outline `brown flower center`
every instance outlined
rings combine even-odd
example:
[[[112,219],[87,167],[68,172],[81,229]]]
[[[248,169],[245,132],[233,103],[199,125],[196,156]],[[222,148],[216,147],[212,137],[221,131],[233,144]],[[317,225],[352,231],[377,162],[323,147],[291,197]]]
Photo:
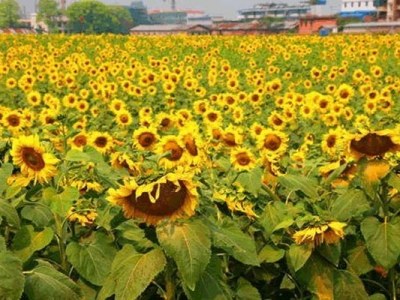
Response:
[[[213,121],[217,120],[218,116],[217,114],[212,112],[211,114],[210,112],[207,116],[208,120],[212,122],[215,122]]]
[[[198,154],[198,150],[194,139],[189,137],[190,138],[185,138],[185,146],[189,153],[193,156],[197,156]]]
[[[356,150],[357,152],[371,156],[382,155],[391,150],[392,147],[395,146],[390,137],[386,136],[380,136],[374,133],[369,133],[358,141],[352,140],[350,145],[352,149]]]
[[[8,116],[7,119],[9,125],[15,127],[19,126],[20,124],[20,118],[16,115],[13,114],[13,115]]]
[[[235,135],[232,133],[228,133],[224,135],[224,142],[227,146],[231,146],[232,147],[237,145],[237,144],[235,140]]]
[[[334,135],[330,135],[327,139],[327,146],[330,148],[334,147],[336,143],[336,136]]]
[[[44,161],[41,153],[36,152],[33,148],[29,147],[23,147],[21,153],[22,151],[22,159],[27,166],[32,169],[36,171],[40,171],[41,170],[45,167],[45,163]]]
[[[145,148],[150,146],[154,143],[155,139],[155,135],[149,132],[145,132],[141,134],[140,135],[138,138],[139,143],[142,147],[146,147]]]
[[[94,142],[96,146],[100,148],[104,148],[107,144],[107,138],[105,137],[99,136],[101,137],[96,138],[96,140]]]
[[[251,161],[250,157],[245,153],[239,153],[238,155],[237,153],[236,159],[239,165],[244,166],[248,165]]]
[[[170,141],[164,146],[164,150],[165,152],[170,151],[171,153],[170,157],[167,158],[171,161],[177,161],[182,157],[184,150],[174,141]]]
[[[157,193],[157,189],[159,189],[159,197],[154,204],[152,203],[147,192],[138,197],[133,193],[127,198],[132,206],[136,209],[142,212],[150,215],[161,216],[167,216],[172,214],[181,208],[185,201],[187,194],[187,189],[182,181],[178,181],[180,188],[173,183],[169,181],[154,186],[150,194],[155,197]]]
[[[275,151],[280,148],[281,144],[281,138],[274,134],[268,134],[265,138],[264,143],[264,147],[269,150],[274,151]]]
[[[75,137],[73,141],[74,144],[79,147],[85,146],[87,143],[87,137],[83,135],[79,135]]]

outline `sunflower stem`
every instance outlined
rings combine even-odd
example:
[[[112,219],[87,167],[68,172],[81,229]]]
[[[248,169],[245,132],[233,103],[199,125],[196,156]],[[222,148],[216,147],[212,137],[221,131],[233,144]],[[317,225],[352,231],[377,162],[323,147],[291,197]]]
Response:
[[[66,254],[65,244],[64,233],[63,226],[64,228],[64,222],[60,220],[60,218],[57,214],[55,217],[56,233],[59,250],[62,269],[66,272],[68,272],[69,265],[68,260]]]
[[[265,184],[263,182],[262,187],[270,196],[271,196],[274,201],[281,201],[279,197]]]
[[[171,261],[168,261],[166,268],[165,279],[166,284],[165,289],[166,289],[165,296],[165,300],[171,300],[175,299],[175,288],[173,280],[173,267],[171,263]]]
[[[396,275],[393,269],[392,268],[389,272],[391,287],[392,298],[393,300],[397,300],[397,294],[396,279]]]

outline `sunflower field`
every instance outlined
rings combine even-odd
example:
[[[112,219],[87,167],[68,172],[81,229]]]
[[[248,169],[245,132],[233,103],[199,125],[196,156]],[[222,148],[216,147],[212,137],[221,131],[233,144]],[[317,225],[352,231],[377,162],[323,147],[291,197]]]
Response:
[[[400,35],[334,35],[326,37],[287,35],[251,36],[134,36],[0,35],[0,299],[58,300],[147,299],[187,299],[200,300],[223,299],[253,300],[260,299],[396,299],[400,292]]]

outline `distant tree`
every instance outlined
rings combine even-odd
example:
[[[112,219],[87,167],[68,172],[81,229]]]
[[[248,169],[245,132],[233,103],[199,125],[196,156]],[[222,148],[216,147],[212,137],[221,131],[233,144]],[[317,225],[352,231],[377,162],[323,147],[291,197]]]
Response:
[[[20,13],[19,15],[20,8],[17,1],[15,0],[3,0],[0,4],[0,28],[12,28],[19,27],[19,25]]]
[[[57,18],[61,17],[61,12],[58,8],[58,1],[54,0],[39,0],[38,7],[38,12],[37,19],[38,21],[42,21],[48,26],[49,30],[49,32],[58,32],[57,22]]]
[[[99,1],[87,0],[82,0],[82,1],[74,3],[68,7],[66,14],[69,19],[69,26],[70,32],[79,33],[95,34],[104,33],[124,33],[124,29],[123,25],[127,22],[131,22],[132,20],[128,11],[121,7],[121,9],[114,6],[109,7]]]
[[[129,31],[133,26],[134,25],[133,20],[131,14],[127,8],[120,6],[108,6],[108,9],[110,13],[116,24],[119,24],[119,28],[114,28],[116,29],[115,33],[121,33],[125,34],[130,32]]]

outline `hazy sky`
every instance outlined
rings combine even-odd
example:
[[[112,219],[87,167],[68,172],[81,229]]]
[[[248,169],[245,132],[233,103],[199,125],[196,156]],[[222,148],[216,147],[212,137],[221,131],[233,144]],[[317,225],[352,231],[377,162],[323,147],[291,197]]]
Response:
[[[283,4],[283,3],[290,4],[295,4],[300,3],[301,0],[290,0],[286,1],[278,0],[265,0],[267,1],[259,0],[176,0],[176,5],[178,9],[200,9],[213,16],[222,16],[228,19],[236,19],[238,9],[251,8],[254,4],[271,2]],[[142,0],[149,10],[156,9],[170,9],[170,0]],[[25,8],[26,13],[34,12],[35,3],[40,0],[17,0],[22,10]],[[133,0],[102,0],[100,1],[106,4],[130,5]],[[78,0],[67,0],[67,6]],[[340,2],[340,0],[328,0],[328,2]]]

